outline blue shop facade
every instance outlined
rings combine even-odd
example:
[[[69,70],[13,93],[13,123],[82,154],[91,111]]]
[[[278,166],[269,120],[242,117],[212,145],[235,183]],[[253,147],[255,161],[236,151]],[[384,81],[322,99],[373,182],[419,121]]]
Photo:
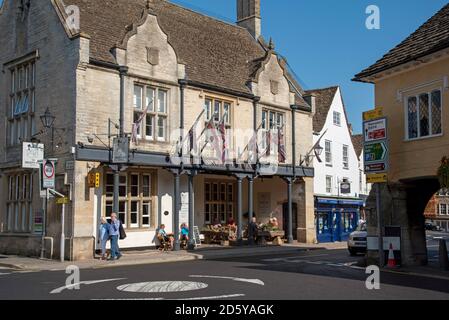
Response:
[[[318,243],[340,242],[348,240],[350,233],[356,230],[358,223],[361,219],[365,220],[365,214],[364,210],[365,204],[365,199],[347,199],[328,197],[315,197],[315,220]]]

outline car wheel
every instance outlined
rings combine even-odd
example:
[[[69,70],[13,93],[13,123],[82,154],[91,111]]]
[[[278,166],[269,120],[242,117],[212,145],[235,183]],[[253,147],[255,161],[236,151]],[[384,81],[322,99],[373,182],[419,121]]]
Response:
[[[349,249],[349,252],[351,256],[356,256],[357,254],[357,252],[353,249]]]

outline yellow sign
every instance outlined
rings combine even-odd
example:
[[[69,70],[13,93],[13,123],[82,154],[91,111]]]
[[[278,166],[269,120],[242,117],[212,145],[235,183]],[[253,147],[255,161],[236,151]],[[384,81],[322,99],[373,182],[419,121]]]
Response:
[[[367,183],[384,183],[388,182],[388,175],[385,173],[381,173],[379,174],[370,174],[366,176],[367,179]]]
[[[99,188],[100,186],[100,173],[96,173],[95,176],[95,188]]]
[[[61,205],[63,204],[67,204],[69,203],[69,199],[66,197],[62,198],[60,198],[56,199],[56,203]]]
[[[376,108],[376,109],[369,111],[363,113],[363,117],[364,121],[366,121],[375,120],[383,117],[383,108],[381,107]]]
[[[90,188],[94,188],[96,184],[96,174],[92,172],[91,171],[88,175],[88,187]]]
[[[88,174],[88,184],[89,188],[99,188],[100,186],[100,180],[101,176],[100,173],[99,173],[92,172]]]

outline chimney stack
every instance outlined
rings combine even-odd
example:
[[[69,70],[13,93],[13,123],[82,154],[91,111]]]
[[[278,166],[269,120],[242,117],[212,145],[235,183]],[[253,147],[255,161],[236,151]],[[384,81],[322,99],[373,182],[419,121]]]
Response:
[[[260,0],[237,0],[237,25],[247,29],[253,37],[257,40],[261,35],[261,19]]]

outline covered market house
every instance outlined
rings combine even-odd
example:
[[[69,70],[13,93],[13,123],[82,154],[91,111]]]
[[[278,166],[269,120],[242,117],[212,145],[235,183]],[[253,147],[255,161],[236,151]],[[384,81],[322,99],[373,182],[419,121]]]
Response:
[[[243,230],[253,214],[262,223],[276,217],[288,241],[315,242],[313,178],[312,108],[307,96],[294,78],[285,59],[276,53],[273,41],[266,42],[261,36],[260,0],[238,0],[238,25],[220,21],[163,0],[140,0],[105,2],[96,0],[32,1],[24,7],[7,0],[0,13],[1,48],[0,61],[7,71],[0,79],[2,92],[11,92],[11,96],[1,95],[1,105],[9,105],[10,98],[19,99],[24,95],[30,95],[30,107],[19,115],[10,114],[10,107],[2,111],[8,120],[0,123],[0,131],[7,133],[7,140],[0,143],[6,157],[1,159],[0,252],[39,255],[41,235],[35,228],[36,217],[41,214],[42,202],[38,195],[38,172],[21,169],[21,142],[37,139],[46,145],[45,158],[57,158],[57,189],[70,193],[70,202],[67,206],[66,233],[67,259],[75,260],[91,257],[97,246],[99,219],[115,211],[124,223],[128,236],[121,244],[122,248],[148,247],[156,245],[155,234],[160,224],[165,224],[168,232],[177,232],[181,222],[201,228],[216,223],[225,224],[230,217],[238,223],[237,242],[242,243]],[[47,211],[46,236],[58,243],[60,235],[60,208],[50,199]],[[53,135],[36,119],[48,109],[55,118]],[[24,70],[32,70],[32,82],[21,83]],[[90,185],[88,176],[93,173],[99,174],[97,184]],[[258,149],[254,148],[253,132],[257,134]],[[47,256],[51,253],[46,242]],[[79,15],[79,26],[74,16]]]

